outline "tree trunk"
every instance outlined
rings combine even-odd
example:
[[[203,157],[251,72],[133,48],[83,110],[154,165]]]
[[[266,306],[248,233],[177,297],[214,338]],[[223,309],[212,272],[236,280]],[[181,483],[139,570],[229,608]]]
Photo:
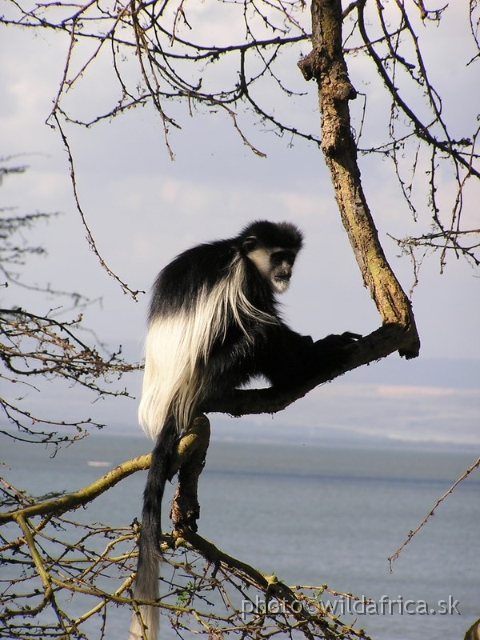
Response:
[[[322,147],[326,163],[329,169],[339,210],[365,284],[369,289],[382,319],[382,325],[395,325],[400,331],[391,333],[392,351],[397,350],[409,359],[419,354],[420,343],[410,303],[389,265],[379,242],[377,231],[362,188],[360,171],[357,162],[357,151],[350,124],[349,101],[356,98],[356,92],[349,79],[342,46],[342,9],[340,0],[312,0],[312,39],[313,51],[298,64],[306,80],[314,78],[318,84],[319,106],[321,115]]]

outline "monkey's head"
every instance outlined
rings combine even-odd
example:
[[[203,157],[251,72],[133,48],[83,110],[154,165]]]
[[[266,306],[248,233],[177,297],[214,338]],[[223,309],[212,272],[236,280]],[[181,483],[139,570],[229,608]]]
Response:
[[[254,263],[259,272],[275,293],[282,293],[286,291],[289,285],[296,256],[303,243],[303,237],[298,228],[289,223],[274,223],[267,221],[257,221],[246,227],[240,236],[243,255]]]

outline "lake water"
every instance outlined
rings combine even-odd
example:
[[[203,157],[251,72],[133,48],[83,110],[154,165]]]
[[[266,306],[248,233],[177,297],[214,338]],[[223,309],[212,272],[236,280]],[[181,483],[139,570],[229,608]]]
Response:
[[[427,615],[420,606],[418,613],[399,612],[399,605],[380,608],[376,616],[357,609],[357,625],[378,640],[461,640],[467,627],[480,615],[480,473],[477,469],[441,504],[433,517],[405,549],[390,574],[387,559],[430,510],[434,503],[478,456],[478,452],[415,451],[405,449],[371,450],[303,445],[212,441],[200,483],[201,518],[198,531],[228,553],[242,559],[267,573],[274,573],[288,584],[328,585],[332,589],[374,599],[424,602],[436,609],[441,599],[455,606],[448,615]],[[146,438],[96,434],[61,452],[52,460],[42,445],[24,446],[0,435],[0,459],[13,469],[6,478],[38,494],[50,491],[79,489],[108,469],[88,465],[91,461],[105,461],[113,466],[129,458],[149,451],[150,443]],[[145,478],[144,472],[135,474],[95,503],[81,516],[126,527],[141,513],[141,499]],[[124,636],[128,613],[120,609],[107,638],[115,640]],[[163,519],[165,529],[168,522],[168,498]],[[169,638],[164,624],[161,631]]]

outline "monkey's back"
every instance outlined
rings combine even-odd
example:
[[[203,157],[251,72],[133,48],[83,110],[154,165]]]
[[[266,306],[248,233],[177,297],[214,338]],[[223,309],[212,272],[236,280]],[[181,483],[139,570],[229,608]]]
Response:
[[[220,278],[227,276],[237,250],[234,240],[222,240],[196,246],[180,254],[173,260],[158,274],[153,287],[149,318],[176,313],[182,309],[190,312],[198,300],[199,293],[203,292],[209,294]]]

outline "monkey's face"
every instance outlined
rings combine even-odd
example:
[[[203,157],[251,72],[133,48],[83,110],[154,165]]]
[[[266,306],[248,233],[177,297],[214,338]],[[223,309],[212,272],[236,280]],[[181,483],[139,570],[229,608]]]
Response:
[[[288,289],[297,252],[295,250],[278,248],[269,249],[264,247],[258,248],[258,247],[246,255],[255,265],[260,273],[265,279],[275,293],[283,293]]]
[[[279,249],[277,250],[273,250],[270,256],[271,271],[270,278],[272,289],[278,293],[282,293],[288,289],[296,256],[296,252],[292,250],[287,250]]]

